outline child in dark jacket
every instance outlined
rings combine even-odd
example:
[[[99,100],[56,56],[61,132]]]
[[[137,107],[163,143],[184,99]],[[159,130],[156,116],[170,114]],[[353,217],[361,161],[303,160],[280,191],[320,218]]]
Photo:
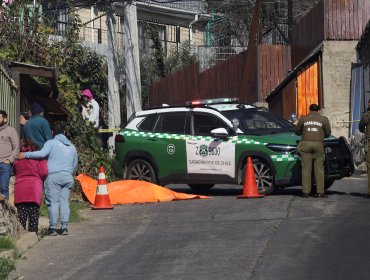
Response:
[[[43,183],[48,173],[47,164],[47,160],[22,159],[20,160],[16,160],[13,167],[13,171],[15,176],[14,193],[14,203],[18,211],[18,218],[24,229],[27,229],[27,220],[28,222],[28,231],[37,233],[38,231],[39,210],[41,203],[43,191]],[[28,141],[21,139],[21,152],[33,151],[34,147]]]

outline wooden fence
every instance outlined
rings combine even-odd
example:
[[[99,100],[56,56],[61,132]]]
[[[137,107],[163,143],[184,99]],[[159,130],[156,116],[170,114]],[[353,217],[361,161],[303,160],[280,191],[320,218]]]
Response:
[[[258,45],[254,52],[256,55],[247,57],[247,51],[241,53],[203,72],[199,73],[199,64],[195,63],[161,80],[150,87],[149,98],[149,106],[158,106],[164,103],[171,105],[181,105],[190,100],[206,98],[231,97],[237,97],[243,102],[249,103],[260,102],[264,102],[267,96],[286,76],[290,68],[290,48],[282,45]]]
[[[364,29],[370,17],[370,0],[322,0],[319,4],[308,13],[292,30],[291,42],[292,50],[292,66],[293,68],[299,64],[317,45],[326,40],[337,40],[341,41],[348,40],[359,40]]]
[[[18,116],[19,112],[17,112],[17,103],[19,98],[17,89],[13,83],[13,81],[7,72],[4,66],[0,62],[0,110],[4,110],[8,115],[8,122],[11,126],[16,128],[18,125]]]

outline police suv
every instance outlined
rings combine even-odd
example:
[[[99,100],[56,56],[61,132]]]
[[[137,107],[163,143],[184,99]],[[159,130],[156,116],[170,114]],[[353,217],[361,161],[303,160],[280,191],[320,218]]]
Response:
[[[243,184],[245,168],[248,156],[252,158],[259,193],[270,194],[278,187],[301,185],[301,171],[300,158],[297,152],[297,145],[301,139],[294,134],[295,126],[289,122],[265,109],[239,103],[236,98],[222,98],[193,101],[183,106],[165,106],[158,108],[153,108],[137,112],[130,118],[126,126],[117,135],[115,139],[115,148],[116,156],[112,166],[116,176],[124,179],[143,180],[162,185],[179,183],[187,184],[196,191],[207,191],[216,184],[226,183],[233,184]],[[352,175],[354,168],[351,152],[344,137],[330,137],[325,140],[326,150],[325,175],[325,188],[329,188],[335,180]]]

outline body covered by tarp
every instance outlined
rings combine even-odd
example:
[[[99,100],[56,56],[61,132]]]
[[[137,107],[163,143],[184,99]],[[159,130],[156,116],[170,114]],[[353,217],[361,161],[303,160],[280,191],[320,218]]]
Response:
[[[115,204],[143,203],[152,202],[163,202],[177,200],[210,198],[206,196],[188,194],[175,192],[166,188],[145,181],[129,180],[122,180],[113,182],[107,184],[107,187],[109,195],[110,203]],[[85,174],[79,174],[76,179],[80,182],[84,194],[90,203],[94,204],[97,186],[97,181]]]

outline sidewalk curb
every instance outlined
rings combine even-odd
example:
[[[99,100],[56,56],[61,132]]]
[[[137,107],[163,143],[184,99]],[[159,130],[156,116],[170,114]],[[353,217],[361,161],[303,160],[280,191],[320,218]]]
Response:
[[[0,258],[8,258],[14,260],[16,260],[18,256],[20,256],[39,242],[41,238],[34,232],[32,232],[24,231],[24,233],[20,235],[20,237],[14,241],[15,245],[16,248],[14,249],[2,251],[0,253]],[[44,231],[48,228],[49,224],[48,219],[47,217],[40,217],[39,220],[39,233]]]
[[[16,251],[15,249],[10,249],[12,250],[7,250],[0,252],[0,258],[7,258],[14,259],[14,258]]]
[[[39,239],[36,233],[34,232],[26,232],[15,242],[16,246],[17,254],[21,255],[22,254],[33,246],[37,243],[38,243]]]

